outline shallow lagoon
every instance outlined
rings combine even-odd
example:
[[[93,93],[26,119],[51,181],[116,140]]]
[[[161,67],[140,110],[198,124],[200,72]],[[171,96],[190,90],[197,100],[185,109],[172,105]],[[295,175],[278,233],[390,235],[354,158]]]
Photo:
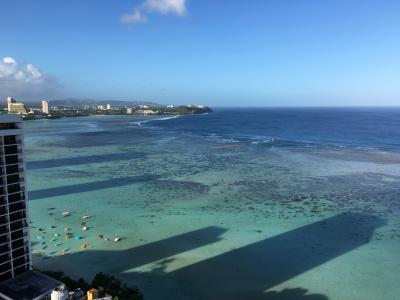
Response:
[[[400,265],[400,203],[398,199],[400,187],[400,154],[394,149],[355,147],[309,143],[277,143],[264,137],[245,139],[243,135],[199,134],[199,128],[210,116],[191,116],[168,120],[142,123],[152,117],[113,116],[26,122],[26,152],[34,260],[34,265],[41,269],[64,270],[69,276],[90,278],[98,271],[114,274],[128,283],[137,285],[148,299],[396,299],[400,293],[398,284]],[[82,236],[81,240],[63,238],[65,227],[69,227],[72,234]],[[99,233],[112,240],[118,235],[124,239],[117,243],[98,238]],[[87,221],[88,231],[82,231],[83,214],[92,215]],[[197,126],[192,131],[180,125],[191,121]],[[92,247],[86,250],[79,249],[82,243],[90,243]],[[64,210],[72,211],[71,217],[61,217]],[[61,236],[53,242],[55,232]]]

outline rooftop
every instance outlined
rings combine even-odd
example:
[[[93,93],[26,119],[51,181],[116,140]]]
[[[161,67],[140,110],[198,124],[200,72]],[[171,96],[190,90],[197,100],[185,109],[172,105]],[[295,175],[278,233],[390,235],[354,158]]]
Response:
[[[55,288],[63,286],[64,284],[52,278],[35,271],[29,271],[15,277],[4,282],[0,284],[0,299],[9,300],[9,299],[20,300],[30,300],[47,294],[53,291]]]

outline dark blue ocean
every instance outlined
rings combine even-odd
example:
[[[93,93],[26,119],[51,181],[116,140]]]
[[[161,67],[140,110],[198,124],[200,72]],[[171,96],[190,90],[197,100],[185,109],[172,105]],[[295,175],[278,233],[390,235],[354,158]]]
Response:
[[[203,136],[214,135],[240,141],[266,142],[285,145],[299,143],[326,144],[342,146],[354,146],[392,149],[400,147],[400,108],[215,108],[213,113],[200,116],[186,116],[165,121],[152,121],[153,125]]]

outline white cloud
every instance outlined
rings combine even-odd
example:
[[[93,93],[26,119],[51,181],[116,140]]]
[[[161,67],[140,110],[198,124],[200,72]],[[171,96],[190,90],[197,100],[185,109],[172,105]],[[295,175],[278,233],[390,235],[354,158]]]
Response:
[[[153,11],[158,12],[162,14],[166,14],[170,13],[175,14],[181,16],[185,16],[187,13],[186,4],[186,0],[146,0],[143,4],[145,8],[149,11]]]
[[[59,85],[56,78],[43,74],[37,67],[32,64],[21,65],[12,57],[5,57],[0,59],[0,97],[11,96],[27,97],[43,94],[53,91],[59,87]]]
[[[0,81],[15,82],[24,82],[41,83],[45,81],[45,76],[40,72],[38,68],[31,64],[28,64],[24,67],[19,66],[15,59],[11,57],[4,57],[0,62]]]
[[[140,10],[135,9],[133,13],[131,14],[126,14],[122,15],[121,20],[121,22],[124,24],[137,23],[142,23],[147,21],[147,17],[146,16],[142,14]]]
[[[174,14],[180,16],[187,16],[187,11],[186,4],[187,0],[144,0],[141,4],[136,7],[131,14],[126,14],[122,15],[121,19],[121,23],[125,24],[140,23],[146,22],[147,18],[146,14],[152,12],[159,13],[164,15],[169,14]]]
[[[5,57],[4,59],[3,57],[3,62],[5,63],[12,64],[16,64],[16,61],[11,57]]]

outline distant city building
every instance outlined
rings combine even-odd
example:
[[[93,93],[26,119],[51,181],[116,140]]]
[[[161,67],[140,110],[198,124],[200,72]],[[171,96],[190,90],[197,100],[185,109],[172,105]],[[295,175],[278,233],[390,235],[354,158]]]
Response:
[[[15,101],[12,97],[7,97],[7,107],[8,111],[10,111],[11,105],[12,103],[16,103],[16,99]]]
[[[9,112],[18,113],[24,115],[28,114],[28,110],[24,103],[10,103],[9,106]]]
[[[48,101],[44,100],[42,102],[42,112],[46,114],[49,114],[49,105]]]
[[[87,300],[112,300],[112,296],[109,295],[104,292],[100,291],[96,289],[92,288],[87,293]]]
[[[0,163],[1,167],[0,184],[0,299],[14,300],[21,299],[43,299],[50,296],[53,290],[59,287],[64,287],[62,283],[40,273],[32,270],[31,263],[31,257],[27,207],[27,196],[26,192],[23,153],[23,137],[22,120],[21,116],[14,114],[8,114],[4,115],[0,115]]]
[[[111,109],[111,105],[109,104],[107,104],[107,110],[110,110]]]
[[[133,114],[133,108],[129,107],[126,109],[126,113],[129,114]]]
[[[174,105],[168,105],[167,108],[174,108]]]
[[[97,106],[98,110],[104,110],[104,106],[103,105],[99,105]]]
[[[28,111],[26,107],[23,103],[17,103],[16,100],[11,97],[7,97],[7,108],[8,112],[20,113],[21,114],[28,114]]]
[[[151,114],[157,114],[158,112],[159,111],[154,111],[150,109],[146,109],[144,110],[138,111],[146,115]]]

